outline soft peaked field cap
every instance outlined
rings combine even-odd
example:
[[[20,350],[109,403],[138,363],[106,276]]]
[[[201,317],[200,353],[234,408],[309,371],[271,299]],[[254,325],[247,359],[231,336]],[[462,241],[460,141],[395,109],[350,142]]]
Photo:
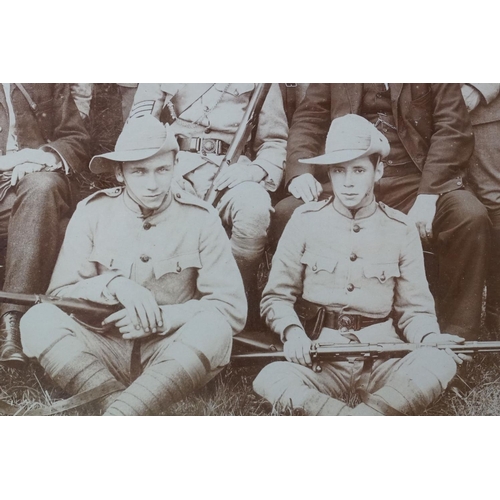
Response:
[[[138,161],[147,159],[157,155],[172,151],[177,153],[178,149],[178,144],[168,124],[165,125],[151,115],[146,115],[131,120],[127,122],[116,143],[114,152],[106,153],[93,157],[90,163],[89,168],[91,172],[98,174],[110,171],[115,166],[117,162]]]
[[[327,137],[325,147],[325,154],[316,157],[298,160],[302,163],[322,165],[329,165],[341,163],[376,154],[383,158],[389,154],[390,150],[390,146],[388,141],[384,135],[370,122],[361,116],[353,114],[349,114],[342,117],[334,119],[331,124]]]

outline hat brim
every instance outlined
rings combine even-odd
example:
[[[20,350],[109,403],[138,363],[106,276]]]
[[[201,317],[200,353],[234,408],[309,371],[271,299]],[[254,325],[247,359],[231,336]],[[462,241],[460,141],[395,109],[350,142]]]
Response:
[[[324,165],[324,166],[337,164],[368,156],[372,153],[368,150],[351,150],[336,151],[311,158],[303,159],[299,159],[298,161],[305,164]]]
[[[172,151],[175,153],[178,149],[176,140],[168,137],[159,149],[152,148],[148,149],[133,150],[127,151],[116,151],[99,155],[93,157],[89,165],[90,171],[95,174],[100,174],[108,172],[111,172],[116,164],[131,161],[141,161],[152,157],[156,155]]]

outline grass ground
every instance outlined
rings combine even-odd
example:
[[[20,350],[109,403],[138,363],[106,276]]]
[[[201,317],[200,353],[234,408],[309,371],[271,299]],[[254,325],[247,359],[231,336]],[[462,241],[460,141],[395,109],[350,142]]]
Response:
[[[242,367],[238,368],[230,366],[205,387],[171,408],[165,415],[177,415],[236,416],[245,415],[254,416],[275,414],[273,409],[252,392],[251,384],[259,369],[255,367]],[[428,409],[425,415],[500,415],[500,354],[479,355],[460,374],[461,380],[457,380],[457,389],[449,390],[435,405]],[[6,402],[20,406],[20,415],[30,409],[43,405],[47,405],[67,396],[57,388],[36,364],[30,364],[24,371],[0,368],[0,398]],[[70,415],[93,415],[92,408],[82,408],[66,413]]]

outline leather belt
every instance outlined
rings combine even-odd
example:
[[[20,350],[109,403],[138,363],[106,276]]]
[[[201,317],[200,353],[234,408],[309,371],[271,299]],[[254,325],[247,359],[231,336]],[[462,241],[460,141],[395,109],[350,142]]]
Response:
[[[218,139],[194,137],[190,138],[184,138],[180,137],[178,140],[180,150],[196,153],[205,154],[225,155],[229,147],[229,145],[223,141]]]
[[[372,318],[359,315],[330,312],[326,311],[323,326],[324,327],[342,331],[358,331],[363,328],[376,324],[386,322],[391,316],[387,316],[383,318]]]

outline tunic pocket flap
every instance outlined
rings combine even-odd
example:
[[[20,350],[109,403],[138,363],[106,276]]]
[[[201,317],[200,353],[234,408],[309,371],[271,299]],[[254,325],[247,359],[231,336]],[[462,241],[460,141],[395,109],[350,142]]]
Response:
[[[132,265],[132,261],[121,257],[117,258],[109,253],[101,252],[97,251],[93,251],[90,256],[89,259],[90,262],[94,262],[110,270],[115,270],[122,271],[126,277],[130,277]]]
[[[195,268],[197,269],[202,268],[199,253],[192,253],[190,254],[180,255],[162,260],[154,264],[154,271],[156,279],[158,279],[165,274],[170,273],[175,273],[177,274],[188,268]]]
[[[396,262],[393,263],[378,263],[372,264],[368,263],[364,265],[364,274],[366,278],[377,278],[383,284],[387,279],[401,276],[400,275],[399,264]]]
[[[300,262],[310,267],[313,272],[317,272],[323,270],[332,273],[335,269],[337,265],[338,260],[332,257],[327,257],[314,254],[306,251],[303,255]]]

